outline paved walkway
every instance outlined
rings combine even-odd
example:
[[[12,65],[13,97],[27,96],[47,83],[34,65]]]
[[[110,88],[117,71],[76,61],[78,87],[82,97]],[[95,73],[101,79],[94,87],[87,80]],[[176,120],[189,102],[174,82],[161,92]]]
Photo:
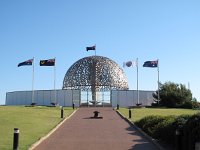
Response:
[[[131,149],[138,150],[157,150],[157,147],[156,147],[139,133],[135,128],[131,126],[125,121],[114,111],[110,108],[80,108],[73,116],[62,124],[52,135],[37,146],[34,150],[133,150]],[[103,119],[92,119],[89,117],[92,117],[95,110],[98,110]]]

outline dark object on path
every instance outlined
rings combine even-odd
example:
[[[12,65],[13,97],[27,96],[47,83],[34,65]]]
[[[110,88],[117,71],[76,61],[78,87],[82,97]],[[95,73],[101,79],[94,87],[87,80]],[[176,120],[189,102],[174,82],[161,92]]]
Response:
[[[94,112],[94,118],[97,118],[99,113],[98,111],[94,111],[93,114]]]
[[[98,114],[101,112],[96,111],[92,112],[94,113],[94,117],[90,117],[90,118],[97,119],[103,119],[103,117],[99,117]]]

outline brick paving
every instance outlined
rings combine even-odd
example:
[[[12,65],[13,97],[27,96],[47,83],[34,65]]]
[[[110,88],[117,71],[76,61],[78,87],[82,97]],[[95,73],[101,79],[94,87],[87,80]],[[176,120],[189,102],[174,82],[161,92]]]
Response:
[[[138,150],[156,150],[158,149],[153,143],[149,141],[132,126],[131,126],[123,119],[111,108],[100,108],[80,108],[71,118],[66,121],[51,135],[45,140],[38,145],[34,150],[133,150],[131,149]],[[95,110],[99,111],[100,113],[99,115],[103,117],[103,119],[93,119],[89,118],[92,117]]]

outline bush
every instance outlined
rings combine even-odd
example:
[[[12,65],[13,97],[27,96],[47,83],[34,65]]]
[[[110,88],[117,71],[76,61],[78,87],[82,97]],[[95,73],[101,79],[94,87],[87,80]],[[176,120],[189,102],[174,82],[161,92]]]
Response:
[[[178,129],[182,131],[183,133],[182,132],[183,136],[182,141],[182,145],[185,145],[187,142],[185,135],[185,129],[184,131],[185,125],[186,123],[191,116],[192,115],[180,115],[182,116],[178,116],[175,120],[172,125],[173,126],[172,128],[173,132],[173,136],[169,142],[173,145],[175,146],[175,139],[176,141],[175,137],[175,133],[176,129]]]
[[[134,123],[149,135],[154,138],[167,143],[168,144],[175,146],[175,133],[176,129],[180,129],[182,132],[182,136],[181,141],[183,146],[183,150],[194,150],[195,144],[196,141],[200,142],[200,113],[193,115],[182,115],[177,117],[173,116],[169,116],[165,117],[161,116],[148,116]]]
[[[134,123],[139,127],[145,132],[149,135],[153,137],[154,138],[155,138],[154,136],[157,125],[164,120],[164,117],[160,116],[149,116],[145,117],[142,119]]]
[[[139,127],[145,132],[152,137],[161,141],[163,141],[167,143],[168,144],[175,146],[175,133],[176,129],[180,129],[185,130],[186,126],[186,124],[191,116],[189,115],[182,115],[177,117],[175,116],[148,116],[136,122],[135,124]],[[186,144],[188,139],[184,138],[186,139],[182,139],[185,141]]]
[[[160,106],[171,107],[175,108],[181,106],[186,101],[191,101],[192,99],[192,94],[190,90],[186,88],[183,84],[179,84],[171,82],[167,82],[163,84],[160,84],[159,92],[160,96],[159,103]],[[154,94],[153,92],[153,96],[158,102],[158,92],[157,90]]]
[[[175,122],[174,120],[173,125],[174,129],[178,129],[176,128],[182,129],[185,125],[188,120],[191,116],[192,115],[181,115],[177,117],[176,116]]]
[[[175,130],[173,124],[175,121],[176,117],[174,116],[166,116],[168,117],[163,117],[163,120],[157,124],[154,135],[154,138],[164,141],[167,141],[169,143],[173,143],[174,139],[174,132]]]
[[[200,113],[196,114],[190,117],[186,123],[185,126],[185,136],[188,138],[186,139],[188,142],[188,148],[186,149],[194,149],[194,146],[196,141],[200,142]]]
[[[185,103],[180,106],[183,108],[195,109],[200,107],[200,104],[198,102],[194,101],[186,101]]]

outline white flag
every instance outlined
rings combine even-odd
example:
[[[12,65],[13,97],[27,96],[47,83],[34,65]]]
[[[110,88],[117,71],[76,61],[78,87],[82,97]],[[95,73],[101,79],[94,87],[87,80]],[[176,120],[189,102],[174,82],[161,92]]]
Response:
[[[128,62],[124,62],[123,65],[124,69],[126,67],[136,67],[137,65],[137,61],[126,61]]]

